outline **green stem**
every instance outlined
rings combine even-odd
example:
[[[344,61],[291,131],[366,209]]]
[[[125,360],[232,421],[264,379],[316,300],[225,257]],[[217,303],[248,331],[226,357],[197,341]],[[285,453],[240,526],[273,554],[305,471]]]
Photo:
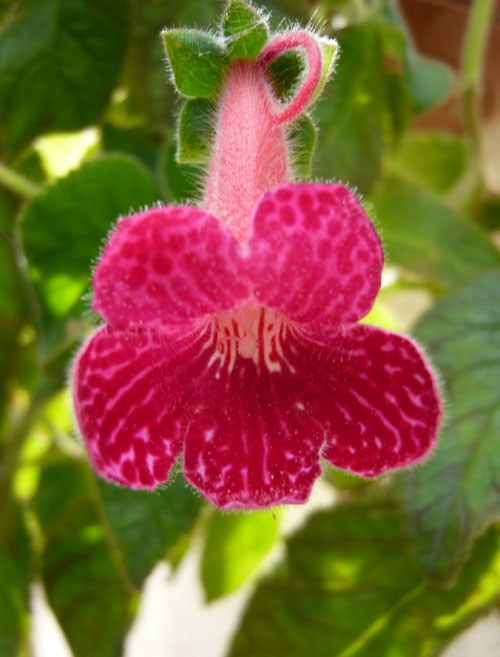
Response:
[[[33,396],[28,407],[13,428],[7,438],[0,462],[0,545],[7,545],[9,541],[13,507],[12,502],[12,486],[21,450],[30,431],[39,414],[43,409],[50,398],[58,391],[60,386],[49,383],[40,386]]]
[[[25,199],[28,200],[34,197],[40,193],[41,189],[40,187],[23,176],[1,163],[0,164],[0,185],[2,185],[6,188]]]
[[[496,0],[474,0],[470,12],[463,44],[461,71],[461,89],[462,103],[466,128],[472,141],[473,146],[478,153],[480,146],[480,136],[479,132],[480,120],[480,104],[482,93],[484,58]]]

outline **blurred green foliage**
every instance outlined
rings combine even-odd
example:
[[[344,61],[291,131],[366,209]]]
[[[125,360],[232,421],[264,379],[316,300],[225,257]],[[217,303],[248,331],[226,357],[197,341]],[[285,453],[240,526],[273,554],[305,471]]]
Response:
[[[500,514],[500,336],[500,255],[495,237],[500,227],[499,191],[488,189],[480,165],[481,125],[460,134],[414,130],[414,120],[451,97],[453,74],[447,66],[418,52],[395,0],[271,0],[260,2],[264,15],[234,0],[223,22],[226,50],[216,40],[179,29],[214,25],[223,7],[217,0],[1,0],[0,13],[0,657],[27,655],[29,583],[39,579],[76,657],[118,655],[135,616],[145,578],[159,560],[169,559],[176,568],[194,534],[203,538],[201,580],[208,602],[232,592],[251,579],[257,586],[234,640],[230,655],[373,657],[432,657],[500,598],[500,547],[497,520]],[[256,56],[267,38],[266,14],[272,29],[309,20],[341,45],[335,75],[324,96],[290,131],[298,177],[343,181],[363,194],[382,234],[393,283],[370,318],[392,318],[391,289],[425,292],[432,308],[414,329],[440,373],[448,415],[436,455],[417,469],[384,479],[382,485],[332,473],[327,480],[343,498],[340,505],[316,514],[291,538],[280,536],[280,524],[271,514],[225,515],[205,509],[180,476],[156,493],[127,491],[96,480],[78,441],[63,398],[72,354],[98,320],[90,310],[92,267],[118,217],[158,202],[180,202],[197,197],[214,134],[211,119],[221,75],[233,58]],[[288,97],[304,66],[300,58],[288,52],[268,68],[277,95]],[[166,42],[176,45],[171,74],[191,101],[180,100],[168,80],[159,33],[167,27]],[[267,555],[282,538],[286,554],[272,574],[258,580]],[[190,73],[202,64],[205,68],[204,88]],[[193,58],[201,38],[207,59]],[[486,6],[490,0],[475,0],[474,6]]]

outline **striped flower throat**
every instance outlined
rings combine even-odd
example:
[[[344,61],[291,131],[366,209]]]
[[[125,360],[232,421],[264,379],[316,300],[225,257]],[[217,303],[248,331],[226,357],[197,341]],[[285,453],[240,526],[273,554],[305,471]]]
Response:
[[[271,372],[280,372],[282,363],[286,363],[282,345],[288,330],[287,322],[281,314],[275,310],[268,308],[256,306],[246,306],[227,311],[221,312],[212,317],[212,326],[209,345],[215,344],[215,350],[210,363],[218,362],[220,366],[227,366],[231,372],[238,356],[244,359],[252,360],[256,366],[265,366]],[[293,372],[293,368],[288,364],[289,369]]]

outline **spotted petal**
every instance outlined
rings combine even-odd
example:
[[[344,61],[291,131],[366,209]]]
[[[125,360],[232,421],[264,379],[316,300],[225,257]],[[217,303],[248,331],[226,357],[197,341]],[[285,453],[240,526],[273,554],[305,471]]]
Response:
[[[316,333],[338,331],[340,326],[352,324],[369,312],[380,286],[383,257],[380,241],[368,217],[353,193],[343,185],[319,184],[290,184],[278,188],[263,195],[256,206],[253,221],[253,232],[248,244],[249,272],[255,286],[254,294],[260,304],[279,309],[285,315],[309,330],[316,326]]]
[[[78,424],[95,470],[102,476],[129,487],[151,489],[167,479],[169,471],[182,450],[182,436],[185,419],[182,403],[188,388],[206,362],[200,363],[203,358],[203,332],[194,326],[191,333],[179,334],[152,331],[135,333],[114,331],[105,327],[97,331],[82,348],[76,361],[74,372],[74,399]]]
[[[309,398],[304,403],[327,430],[327,439],[323,455],[331,464],[366,477],[375,477],[388,470],[410,465],[426,457],[434,447],[441,419],[442,409],[437,385],[431,370],[418,346],[406,337],[364,324],[352,328],[343,336],[338,336],[330,349],[319,347],[303,363],[302,368],[309,362],[315,383],[309,390]]]
[[[195,206],[155,208],[123,219],[119,222],[101,257],[94,276],[94,309],[116,329],[144,327],[157,327],[173,324],[232,307],[248,295],[239,248],[232,234],[214,218]]]

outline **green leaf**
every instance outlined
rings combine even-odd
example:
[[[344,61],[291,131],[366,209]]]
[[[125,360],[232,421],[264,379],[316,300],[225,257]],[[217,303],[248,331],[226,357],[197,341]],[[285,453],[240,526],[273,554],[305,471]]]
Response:
[[[292,146],[293,164],[294,171],[301,178],[309,178],[311,174],[312,159],[317,139],[317,131],[310,117],[306,114],[302,114],[292,125],[289,135],[289,140]]]
[[[5,657],[16,657],[19,653],[21,642],[26,633],[26,622],[28,590],[26,578],[21,573],[15,561],[0,548],[0,656]]]
[[[318,175],[327,179],[337,179],[355,186],[363,193],[367,192],[379,176],[381,163],[381,155],[388,137],[389,114],[383,56],[378,27],[369,22],[358,26],[349,27],[339,33],[338,38],[341,52],[331,93],[327,99],[318,105],[315,113],[321,133],[316,156]]]
[[[403,67],[406,84],[411,98],[414,111],[418,113],[424,112],[439,104],[449,96],[453,89],[453,79],[451,69],[441,62],[421,54],[415,49],[411,32],[397,3],[390,0],[384,0],[380,7],[378,19],[385,50],[388,55],[396,57]]]
[[[128,591],[110,550],[89,485],[89,478],[94,475],[85,472],[85,465],[66,462],[46,467],[41,475],[35,509],[41,528],[45,535],[45,546],[42,558],[41,571],[49,602],[57,617],[75,655],[79,657],[113,657],[121,653],[122,643],[130,622]]]
[[[126,129],[117,127],[110,124],[105,124],[102,128],[102,144],[106,153],[117,153],[130,156],[137,159],[153,173],[155,172],[158,158],[158,145],[155,144],[148,133],[144,130],[138,129]]]
[[[241,0],[229,0],[222,18],[222,29],[226,42],[226,46],[229,60],[244,59],[256,59],[268,40],[269,34],[267,20],[263,12],[256,9]]]
[[[490,267],[500,265],[500,254],[481,231],[473,224],[451,209],[437,202],[423,190],[408,183],[404,183],[395,179],[390,181],[372,197],[376,215],[382,226],[382,235],[389,259],[409,271],[417,274],[427,281],[443,287],[464,282],[473,275],[478,274]]]
[[[215,109],[213,102],[205,99],[193,99],[187,101],[183,107],[179,117],[177,131],[177,152],[176,159],[179,164],[205,164],[210,156],[211,148],[214,137],[213,120]]]
[[[207,603],[238,589],[253,575],[262,561],[266,557],[278,538],[279,522],[275,514],[260,512],[253,514],[237,515],[233,514],[227,515],[214,511],[209,520],[201,567],[201,576]]]
[[[171,203],[194,203],[199,199],[201,186],[202,175],[198,166],[189,164],[180,164],[177,162],[176,155],[177,148],[174,142],[167,143],[163,146],[160,162],[160,174],[161,182],[167,201]]]
[[[136,212],[157,201],[159,194],[151,178],[141,166],[132,159],[118,156],[108,156],[85,164],[80,168],[47,188],[26,206],[21,222],[21,231],[31,277],[48,316],[63,319],[70,313],[79,317],[87,306],[82,300],[82,296],[89,288],[91,269],[107,236],[120,216]]]
[[[18,148],[40,132],[74,130],[95,122],[104,110],[117,80],[124,57],[128,34],[128,0],[121,2],[114,0],[75,0],[68,2],[61,0],[22,0],[15,4],[14,14],[9,17],[0,33],[0,142]]]
[[[189,98],[213,98],[217,97],[227,65],[227,61],[225,51],[218,40],[207,33],[192,29],[170,29],[162,32],[166,52],[173,75],[175,84],[180,93]]]
[[[130,490],[99,481],[99,488],[105,514],[115,541],[130,579],[135,586],[140,588],[144,580],[156,563],[167,555],[168,550],[174,546],[192,527],[201,507],[201,501],[186,484],[182,477],[177,477],[175,481],[163,489],[153,492]]]
[[[487,230],[495,231],[500,230],[500,197],[492,197],[485,202],[480,208],[475,216],[475,219],[480,226]]]
[[[500,539],[498,530],[491,531],[479,544],[456,585],[449,589],[434,587],[420,577],[406,551],[404,538],[399,529],[398,516],[391,504],[376,501],[372,495],[312,516],[303,529],[289,540],[286,557],[273,574],[260,584],[244,615],[230,652],[230,657],[252,657],[256,655],[296,657],[311,655],[318,657],[414,657],[437,657],[444,646],[462,629],[495,603],[500,593]]]
[[[448,191],[464,172],[467,158],[467,148],[463,139],[454,135],[443,133],[415,133],[407,137],[402,143],[394,161],[391,162],[392,168],[410,181],[422,186],[435,193],[442,194]]]
[[[416,113],[422,113],[443,102],[450,94],[453,88],[453,80],[451,70],[446,65],[442,63],[420,54],[410,47],[407,52],[405,76]]]
[[[403,508],[414,552],[420,564],[431,577],[442,580],[451,578],[469,554],[474,540],[493,522],[500,518],[500,393],[498,385],[500,378],[500,269],[487,273],[446,297],[425,317],[416,330],[416,336],[424,345],[442,377],[447,401],[446,421],[435,453],[426,464],[402,475]]]

